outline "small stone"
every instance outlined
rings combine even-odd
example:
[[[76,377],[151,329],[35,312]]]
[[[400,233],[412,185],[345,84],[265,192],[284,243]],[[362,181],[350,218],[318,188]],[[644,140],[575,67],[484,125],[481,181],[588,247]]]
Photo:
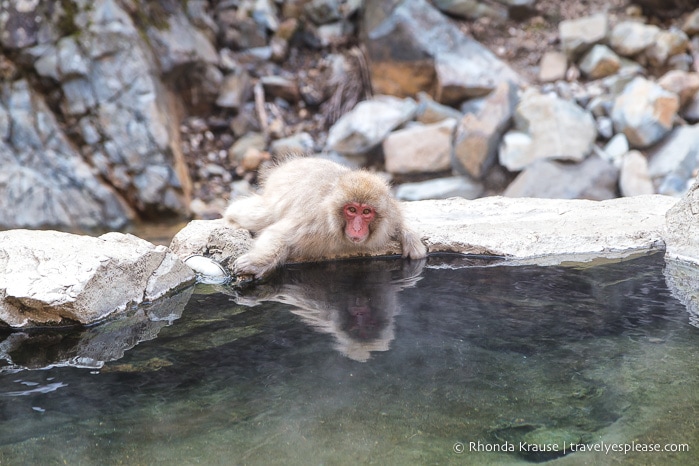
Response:
[[[531,165],[516,177],[503,194],[507,197],[523,197],[569,199],[582,199],[599,200],[612,199],[616,197],[618,170],[609,163],[596,156],[591,156],[581,163],[575,164],[568,164],[550,160],[541,160]]]
[[[235,109],[239,109],[252,95],[252,84],[249,76],[244,70],[240,69],[235,72],[224,77],[216,103],[219,107]]]
[[[439,122],[451,118],[458,120],[462,117],[461,112],[451,107],[437,103],[425,92],[420,92],[418,95],[418,106],[415,119],[420,123],[425,124],[430,124]]]
[[[272,159],[269,153],[265,151],[262,151],[254,147],[249,147],[244,154],[240,163],[236,170],[243,172],[250,172],[258,170],[258,169],[263,162]]]
[[[699,90],[699,73],[693,72],[688,72],[677,70],[673,70],[668,72],[660,78],[658,79],[658,83],[662,88],[679,96],[681,108],[685,105],[696,95]]]
[[[445,199],[455,197],[459,197],[467,199],[477,199],[483,192],[483,185],[480,183],[461,176],[456,176],[447,178],[441,178],[419,182],[402,184],[397,187],[395,197],[400,200],[411,201],[429,199]]]
[[[428,173],[444,171],[450,168],[450,157],[452,134],[457,121],[451,119],[430,125],[414,125],[392,133],[383,141],[383,147],[386,169],[390,174]]]
[[[500,163],[511,171],[521,170],[538,159],[553,158],[577,161],[584,159],[591,151],[597,135],[594,119],[590,113],[573,103],[551,94],[541,94],[533,89],[525,92],[515,110],[514,119],[516,133],[511,137],[506,134],[500,147],[499,154]],[[526,139],[517,133],[524,133],[532,142],[526,146]]]
[[[275,157],[281,157],[292,154],[301,155],[307,155],[314,152],[314,141],[311,135],[305,132],[301,132],[291,136],[273,141],[270,146],[270,152]]]
[[[266,143],[264,135],[260,133],[248,133],[236,141],[228,150],[228,158],[232,163],[239,164],[243,159],[249,148],[254,148],[261,152],[265,149]]]
[[[491,4],[486,2],[470,0],[434,0],[435,7],[451,16],[467,19],[489,18],[502,21],[506,20],[508,16],[508,11],[506,7],[495,2]]]
[[[585,55],[579,64],[580,69],[589,79],[599,79],[616,73],[620,67],[620,59],[607,45],[597,44]]]
[[[559,34],[561,38],[561,44],[563,52],[571,59],[575,59],[595,44],[603,42],[607,36],[608,32],[608,16],[604,12],[586,17],[570,20],[561,21],[559,25]]]
[[[609,117],[603,116],[599,117],[595,120],[597,132],[599,137],[603,139],[608,139],[612,137],[614,133],[613,121]]]
[[[435,69],[437,80],[437,89],[436,98],[440,103],[456,105],[467,99],[487,95],[495,89],[500,83],[512,83],[519,84],[523,82],[522,78],[506,64],[499,61],[486,50],[482,50],[478,43],[465,42],[462,49],[457,52],[439,54],[435,61]]]
[[[644,53],[651,65],[658,67],[664,65],[670,57],[680,54],[686,51],[689,43],[689,39],[685,33],[675,28],[668,30],[664,30],[659,32],[654,43],[649,46]]]
[[[603,152],[611,163],[612,162],[615,166],[620,166],[622,157],[629,151],[629,144],[625,134],[619,133],[614,135],[604,147]]]
[[[411,99],[401,99],[389,96],[377,96],[371,100],[363,101],[357,104],[354,109],[342,116],[329,130],[326,144],[328,150],[333,150],[343,154],[360,155],[379,145],[391,131],[413,118],[417,108],[416,102]]]
[[[346,40],[347,36],[351,35],[353,31],[353,28],[351,24],[343,21],[336,22],[322,25],[315,28],[315,34],[321,47],[327,47],[341,43]]]
[[[673,129],[668,136],[648,152],[648,169],[651,177],[658,188],[657,192],[664,195],[679,196],[684,194],[697,176],[696,170],[699,165],[699,125],[680,126]]]
[[[688,15],[681,29],[687,34],[691,36],[696,35],[694,34],[699,34],[699,8]]]
[[[632,147],[641,148],[650,146],[660,140],[671,130],[675,116],[679,108],[679,98],[674,94],[667,91],[655,83],[641,77],[637,77],[627,86],[622,94],[616,98],[611,115],[616,129],[626,135]]]
[[[237,50],[266,45],[267,35],[265,29],[259,26],[252,18],[239,16],[234,8],[229,8],[219,10],[216,16],[219,33],[218,37],[221,44],[226,47]]]
[[[655,190],[648,171],[648,164],[644,155],[635,149],[626,153],[622,159],[620,173],[619,186],[621,194],[626,197],[649,194],[653,194]]]
[[[550,82],[564,79],[566,74],[567,66],[568,61],[566,55],[563,53],[555,51],[546,51],[542,57],[539,67],[539,71],[538,78],[541,83]]]
[[[273,98],[279,97],[290,103],[296,103],[300,98],[300,92],[297,83],[289,79],[278,76],[265,76],[259,79],[267,96],[271,96]]]
[[[306,14],[315,24],[320,25],[337,21],[342,19],[339,7],[339,2],[332,0],[311,0],[304,5],[304,10]]]
[[[480,180],[497,159],[498,145],[504,132],[510,124],[517,101],[517,87],[508,83],[501,83],[494,91],[485,98],[483,108],[476,114],[468,113],[461,118],[456,128],[454,135],[452,155],[452,167],[459,173],[467,175]]]
[[[612,49],[621,55],[630,57],[638,54],[654,44],[660,32],[659,27],[652,25],[648,25],[633,21],[624,21],[617,24],[612,30],[610,37],[610,44]]]
[[[597,97],[593,97],[586,106],[587,110],[591,112],[595,117],[600,117],[609,115],[611,111],[613,104],[613,100],[610,96],[605,94],[605,95]]]

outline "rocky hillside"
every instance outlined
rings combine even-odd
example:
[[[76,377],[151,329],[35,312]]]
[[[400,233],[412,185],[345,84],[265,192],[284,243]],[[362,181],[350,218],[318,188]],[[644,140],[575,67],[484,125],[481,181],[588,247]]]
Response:
[[[699,47],[699,12],[687,1],[433,0],[274,0],[204,1],[57,0],[53,2],[25,1],[3,2],[0,15],[0,228],[121,228],[135,220],[160,220],[170,217],[215,217],[231,197],[252,190],[259,167],[276,156],[296,152],[321,155],[387,172],[402,199],[456,196],[471,198],[492,195],[601,199],[652,192],[681,195],[695,176],[698,164],[699,76],[695,65]]]

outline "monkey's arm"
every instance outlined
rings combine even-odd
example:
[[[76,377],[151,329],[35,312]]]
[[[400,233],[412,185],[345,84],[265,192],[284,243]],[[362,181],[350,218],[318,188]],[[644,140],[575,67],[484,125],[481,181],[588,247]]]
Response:
[[[258,232],[272,223],[272,214],[265,205],[262,197],[256,194],[233,201],[223,214],[223,218],[235,226],[249,230],[252,232]]]
[[[234,264],[235,271],[237,275],[254,275],[255,278],[260,278],[267,274],[287,259],[290,251],[287,243],[284,239],[287,234],[293,227],[282,221],[280,221],[264,229],[257,238],[251,250],[239,257]]]
[[[403,227],[401,234],[402,256],[412,259],[421,259],[427,256],[427,248],[422,242],[420,237],[417,233],[406,227]]]

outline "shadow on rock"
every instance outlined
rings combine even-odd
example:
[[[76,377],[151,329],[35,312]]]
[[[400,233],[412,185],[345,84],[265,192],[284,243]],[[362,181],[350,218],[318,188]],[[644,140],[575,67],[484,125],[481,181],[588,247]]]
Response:
[[[667,259],[665,267],[664,274],[667,285],[673,296],[685,306],[689,315],[689,323],[695,327],[699,328],[699,266],[678,260]]]

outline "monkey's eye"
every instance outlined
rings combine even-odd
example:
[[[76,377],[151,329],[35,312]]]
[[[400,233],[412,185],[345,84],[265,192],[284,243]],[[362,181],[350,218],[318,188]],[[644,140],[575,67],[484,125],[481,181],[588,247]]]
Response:
[[[348,207],[347,210],[351,213],[356,213],[357,211],[355,207]]]
[[[371,213],[371,209],[365,208],[362,213],[364,215],[369,215]]]

